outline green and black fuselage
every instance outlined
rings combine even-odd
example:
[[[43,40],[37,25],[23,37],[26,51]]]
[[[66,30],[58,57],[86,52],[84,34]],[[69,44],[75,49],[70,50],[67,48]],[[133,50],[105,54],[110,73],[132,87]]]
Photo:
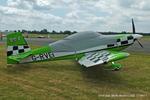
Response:
[[[87,53],[92,52],[101,51],[106,50],[117,55],[114,59],[110,60],[113,61],[128,57],[127,56],[127,54],[120,52],[122,50],[133,44],[135,40],[141,37],[141,35],[135,34],[131,34],[111,35],[104,35],[94,32],[80,32],[82,33],[77,33],[66,38],[62,40],[57,41],[46,46],[32,50],[29,47],[27,43],[24,38],[23,38],[21,33],[13,33],[7,36],[7,46],[8,44],[7,53],[7,60],[8,64],[28,63],[35,62],[45,61],[60,60],[64,60],[71,59],[78,60],[85,56]]]

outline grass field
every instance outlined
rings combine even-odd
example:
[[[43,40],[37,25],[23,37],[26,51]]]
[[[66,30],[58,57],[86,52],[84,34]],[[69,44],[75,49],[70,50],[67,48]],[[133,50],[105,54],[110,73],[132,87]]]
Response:
[[[145,36],[141,39],[143,40],[150,41],[150,36]]]
[[[150,99],[150,54],[138,53],[132,53],[131,51],[131,56],[125,59],[118,62],[125,66],[121,70],[116,72],[112,71],[104,70],[103,68],[108,66],[97,66],[89,68],[84,68],[74,61],[58,61],[46,62],[30,64],[12,65],[6,66],[6,60],[5,49],[4,45],[0,44],[0,100],[73,100],[94,100],[109,99],[107,100],[114,99],[112,100],[121,99],[143,99],[147,100]],[[37,47],[31,46],[35,49]]]

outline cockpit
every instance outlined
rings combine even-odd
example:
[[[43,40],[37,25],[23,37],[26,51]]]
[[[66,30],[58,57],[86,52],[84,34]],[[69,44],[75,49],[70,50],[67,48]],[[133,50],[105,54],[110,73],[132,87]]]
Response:
[[[100,45],[99,44],[100,37],[102,36],[101,34],[94,32],[81,32],[74,34],[65,38],[62,40],[49,44],[53,49],[54,52],[74,52],[90,48],[96,46]]]

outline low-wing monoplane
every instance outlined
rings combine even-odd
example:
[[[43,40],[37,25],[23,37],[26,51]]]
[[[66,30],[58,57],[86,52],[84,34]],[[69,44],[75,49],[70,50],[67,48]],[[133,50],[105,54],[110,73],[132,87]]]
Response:
[[[39,62],[44,61],[63,60],[72,59],[76,60],[80,64],[86,67],[89,67],[101,64],[105,64],[111,62],[114,70],[118,70],[122,67],[116,63],[114,63],[114,61],[119,60],[125,58],[129,56],[129,53],[123,52],[121,51],[131,45],[136,41],[141,45],[139,46],[143,47],[141,43],[138,40],[143,36],[135,33],[135,28],[133,20],[132,19],[132,24],[133,34],[125,34],[109,35],[105,35],[95,32],[82,32],[76,33],[67,37],[63,39],[49,44],[49,45],[39,48],[32,50],[30,48],[21,33],[17,32],[13,33],[7,35],[7,63],[10,64],[19,64],[24,63]]]

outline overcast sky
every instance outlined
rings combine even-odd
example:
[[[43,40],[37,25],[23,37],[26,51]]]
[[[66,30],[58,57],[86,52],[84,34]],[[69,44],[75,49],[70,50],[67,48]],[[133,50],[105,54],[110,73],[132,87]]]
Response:
[[[60,31],[69,30],[74,31],[114,31],[118,32],[125,31],[131,31],[131,18],[134,18],[136,26],[136,30],[139,32],[150,32],[150,0],[0,0],[0,30],[17,30],[21,29],[32,30],[40,30],[45,28],[49,30],[49,31],[53,30]]]

